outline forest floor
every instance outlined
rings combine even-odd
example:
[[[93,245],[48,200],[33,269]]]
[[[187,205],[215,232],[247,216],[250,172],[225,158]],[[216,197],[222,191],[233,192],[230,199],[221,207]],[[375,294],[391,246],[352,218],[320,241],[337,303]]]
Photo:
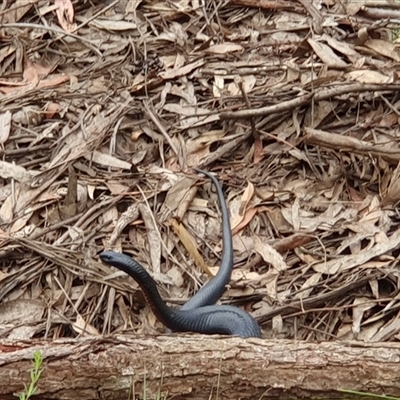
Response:
[[[53,338],[135,332],[151,335],[165,330],[149,310],[136,283],[100,261],[97,254],[106,247],[128,253],[145,266],[157,282],[163,298],[176,307],[184,302],[208,279],[206,271],[216,272],[221,256],[221,220],[214,187],[191,168],[196,167],[212,171],[222,183],[231,217],[235,267],[231,282],[221,300],[245,308],[261,323],[264,337],[305,339],[311,341],[353,339],[375,342],[397,340],[399,333],[399,291],[400,217],[397,204],[400,199],[399,181],[400,53],[396,40],[400,18],[400,3],[356,1],[286,1],[242,0],[207,2],[194,1],[77,1],[17,0],[0,4],[0,212],[1,230],[0,305],[1,337],[10,339]]]

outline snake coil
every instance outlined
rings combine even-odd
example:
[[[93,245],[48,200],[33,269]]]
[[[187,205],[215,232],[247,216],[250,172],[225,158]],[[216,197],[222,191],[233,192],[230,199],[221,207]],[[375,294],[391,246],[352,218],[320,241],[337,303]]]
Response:
[[[205,285],[187,302],[179,309],[169,307],[161,297],[158,291],[156,283],[143,266],[127,255],[109,250],[101,253],[100,257],[103,262],[113,266],[125,272],[137,281],[143,292],[147,302],[155,315],[163,324],[173,331],[178,332],[195,332],[207,334],[224,334],[243,337],[261,337],[261,329],[255,319],[248,313],[236,307],[227,305],[214,305],[225,290],[225,285],[230,281],[233,265],[233,248],[228,208],[226,204],[221,186],[216,178],[208,172],[196,169],[199,172],[209,177],[215,185],[221,209],[222,219],[223,252],[220,268],[216,276]]]

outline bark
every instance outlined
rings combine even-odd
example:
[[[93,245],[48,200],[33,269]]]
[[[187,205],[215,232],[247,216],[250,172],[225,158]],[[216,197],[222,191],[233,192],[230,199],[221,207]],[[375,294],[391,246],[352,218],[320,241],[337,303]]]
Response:
[[[158,389],[169,398],[180,399],[220,399],[291,398],[299,397],[316,398],[343,398],[348,396],[338,390],[347,389],[396,396],[400,396],[400,344],[394,343],[365,344],[358,342],[338,342],[314,343],[274,340],[227,338],[194,335],[178,336],[171,335],[156,337],[135,337],[91,338],[50,341],[0,341],[0,399],[14,399],[13,394],[21,392],[29,380],[28,372],[34,350],[40,349],[44,358],[44,371],[39,383],[38,399],[131,399],[134,394],[142,399],[145,386],[148,398],[153,398]]]

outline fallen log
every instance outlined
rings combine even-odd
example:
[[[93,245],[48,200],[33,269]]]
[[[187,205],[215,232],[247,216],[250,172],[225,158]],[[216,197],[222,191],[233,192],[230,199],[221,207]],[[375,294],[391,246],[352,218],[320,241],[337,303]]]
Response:
[[[103,338],[96,337],[50,341],[39,340],[23,341],[0,340],[0,399],[15,399],[14,395],[24,390],[24,384],[29,384],[29,371],[32,366],[32,357],[35,350],[40,350],[43,356],[43,373],[38,385],[38,399],[111,399],[142,398],[145,391],[147,398],[153,398],[157,392],[175,399],[198,399],[293,398],[297,397],[318,398],[343,398],[349,396],[339,391],[344,389],[396,396],[400,396],[400,343],[327,342],[313,343],[279,340],[227,338],[216,336],[184,335],[155,337],[128,337],[122,336]]]

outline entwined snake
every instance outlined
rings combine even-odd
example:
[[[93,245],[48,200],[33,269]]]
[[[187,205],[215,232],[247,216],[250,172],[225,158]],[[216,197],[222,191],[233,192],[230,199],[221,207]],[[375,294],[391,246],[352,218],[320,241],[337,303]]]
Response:
[[[113,266],[125,272],[137,281],[143,292],[147,302],[154,313],[163,324],[173,331],[178,332],[195,332],[207,334],[224,334],[243,337],[261,337],[261,329],[255,319],[248,313],[234,306],[215,304],[225,290],[225,285],[230,281],[233,265],[233,248],[229,214],[220,183],[213,175],[206,171],[195,169],[211,179],[216,188],[222,216],[222,228],[223,250],[221,265],[217,275],[205,285],[187,302],[179,309],[169,307],[161,297],[158,291],[156,283],[143,266],[127,255],[109,250],[101,253],[100,257],[103,262]]]

